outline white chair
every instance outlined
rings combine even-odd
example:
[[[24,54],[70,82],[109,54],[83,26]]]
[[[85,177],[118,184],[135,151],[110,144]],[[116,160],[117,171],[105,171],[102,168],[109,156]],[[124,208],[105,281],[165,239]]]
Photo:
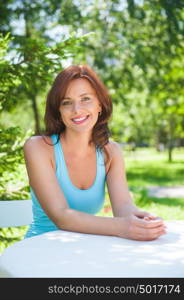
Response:
[[[32,211],[32,202],[29,198],[28,200],[0,200],[0,228],[9,227],[25,226],[30,224],[31,223],[33,218]]]

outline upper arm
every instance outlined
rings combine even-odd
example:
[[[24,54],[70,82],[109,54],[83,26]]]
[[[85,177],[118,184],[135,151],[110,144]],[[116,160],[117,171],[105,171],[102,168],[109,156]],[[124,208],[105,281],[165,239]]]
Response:
[[[44,140],[40,137],[30,137],[25,143],[23,148],[27,171],[30,185],[33,189],[35,193],[40,204],[46,213],[56,224],[60,218],[59,212],[63,209],[67,207],[67,202],[57,180],[54,169],[51,162],[51,157],[49,153],[48,147],[53,147],[46,144]]]
[[[118,144],[114,142],[110,142],[109,147],[111,159],[109,170],[107,176],[107,186],[113,212],[114,215],[118,215],[121,210],[122,210],[123,204],[124,204],[131,201],[131,196],[129,192],[126,176],[125,164],[121,148]]]

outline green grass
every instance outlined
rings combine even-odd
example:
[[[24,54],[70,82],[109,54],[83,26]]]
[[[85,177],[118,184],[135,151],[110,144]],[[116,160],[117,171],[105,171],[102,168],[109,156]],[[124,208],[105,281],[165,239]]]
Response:
[[[173,162],[171,163],[168,162],[168,152],[158,152],[154,149],[150,149],[145,148],[141,149],[140,148],[133,152],[129,152],[123,151],[126,168],[127,179],[129,187],[131,191],[134,201],[139,208],[155,214],[161,217],[165,220],[184,220],[184,196],[181,198],[160,198],[152,197],[148,196],[147,187],[151,185],[158,186],[166,186],[171,187],[179,185],[184,185],[184,149],[175,149],[173,152]],[[112,212],[110,206],[109,198],[106,191],[106,198],[105,207],[98,215],[112,216]]]
[[[127,179],[130,186],[140,187],[145,187],[151,185],[167,186],[171,186],[184,185],[184,149],[180,150],[173,150],[173,162],[171,163],[168,162],[168,152],[162,152],[160,153],[153,149],[139,149],[134,153],[124,152],[124,156],[126,167],[127,175]]]

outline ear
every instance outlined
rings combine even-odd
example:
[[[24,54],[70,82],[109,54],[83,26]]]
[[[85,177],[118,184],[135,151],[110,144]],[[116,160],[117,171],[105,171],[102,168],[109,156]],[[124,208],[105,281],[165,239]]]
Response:
[[[99,109],[99,113],[103,112],[102,111],[102,106],[100,102],[98,103]]]

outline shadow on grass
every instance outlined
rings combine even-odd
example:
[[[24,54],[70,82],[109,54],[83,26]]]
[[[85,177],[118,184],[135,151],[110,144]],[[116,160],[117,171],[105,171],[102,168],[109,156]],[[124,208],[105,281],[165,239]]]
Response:
[[[184,160],[175,160],[177,161],[172,161],[170,162],[166,161],[166,163],[168,163],[170,165],[174,164],[172,165],[177,164],[183,164],[184,162]]]
[[[184,197],[183,199],[181,198],[182,199],[174,198],[160,198],[150,197],[150,200],[155,203],[162,204],[160,205],[175,206],[180,206],[183,210],[184,208]]]
[[[181,176],[183,173],[183,169],[175,170],[174,170],[171,172],[170,173],[168,169],[165,170],[157,168],[153,168],[152,166],[151,170],[149,167],[140,168],[139,166],[139,168],[135,168],[134,171],[130,170],[127,171],[127,176],[128,182],[136,181],[141,180],[141,181],[151,185],[158,185],[162,186],[171,184],[172,185],[176,182],[181,181]]]
[[[164,205],[172,207],[173,206],[180,206],[182,210],[183,208],[184,210],[184,198],[159,198],[151,196],[149,196],[148,191],[146,188],[130,187],[130,190],[133,194],[135,201],[137,205],[142,206],[148,205],[153,203],[158,204]]]

